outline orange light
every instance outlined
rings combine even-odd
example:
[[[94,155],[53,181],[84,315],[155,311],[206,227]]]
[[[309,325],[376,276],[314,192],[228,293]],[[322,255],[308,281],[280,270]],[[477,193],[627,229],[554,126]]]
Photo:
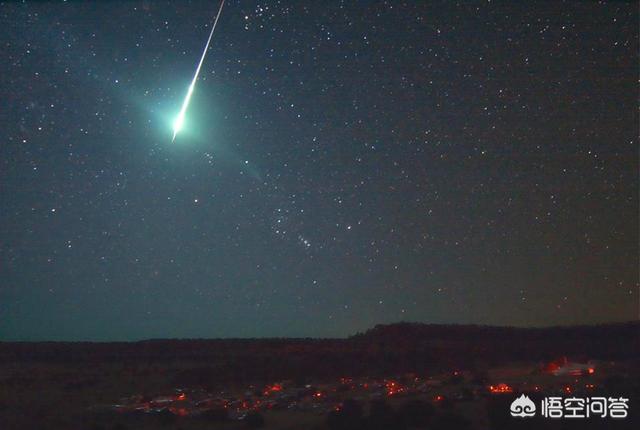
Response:
[[[182,393],[178,395],[177,400],[182,401],[186,400],[186,394],[184,393]]]
[[[282,390],[282,385],[280,384],[275,384],[271,386],[267,386],[265,392],[264,390],[264,395],[268,395],[271,392],[278,392]]]
[[[571,393],[572,391],[571,387],[569,386],[565,386],[564,389],[566,393]]]
[[[435,401],[439,402],[445,399],[444,398],[442,395],[436,395],[434,399]]]
[[[595,369],[591,367],[589,368],[588,369],[588,374],[593,374],[595,373]]]
[[[392,396],[399,393],[403,391],[403,389],[399,384],[394,381],[387,381],[385,385],[387,390],[387,394],[388,396]]]
[[[501,383],[496,386],[491,385],[488,390],[492,393],[511,393],[513,392],[513,388],[508,385],[504,383]]]

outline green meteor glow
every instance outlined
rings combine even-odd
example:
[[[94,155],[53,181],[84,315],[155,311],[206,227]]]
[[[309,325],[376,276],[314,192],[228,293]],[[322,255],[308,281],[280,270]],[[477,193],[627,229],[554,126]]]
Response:
[[[177,135],[181,130],[183,128],[186,112],[192,96],[195,86],[197,80],[215,29],[223,8],[225,0],[222,0],[220,7],[215,19],[205,47],[193,78],[188,90],[180,111],[173,124],[173,133],[172,142],[174,142]]]
[[[174,122],[173,129],[173,135],[172,142],[175,140],[176,136],[182,128],[184,124],[184,120],[187,108],[191,98],[195,85],[195,81],[197,78],[197,73],[196,76],[189,87],[187,95],[184,101],[180,112]]]

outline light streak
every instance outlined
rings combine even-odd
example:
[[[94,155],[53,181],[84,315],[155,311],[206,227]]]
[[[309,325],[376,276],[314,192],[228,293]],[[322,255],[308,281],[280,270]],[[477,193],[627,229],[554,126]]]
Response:
[[[172,143],[174,142],[177,135],[183,127],[187,109],[194,90],[195,86],[197,80],[214,32],[223,8],[225,0],[222,0],[220,7],[214,21],[212,29],[210,33],[205,47],[193,78],[188,90],[180,111],[173,125],[173,132]]]

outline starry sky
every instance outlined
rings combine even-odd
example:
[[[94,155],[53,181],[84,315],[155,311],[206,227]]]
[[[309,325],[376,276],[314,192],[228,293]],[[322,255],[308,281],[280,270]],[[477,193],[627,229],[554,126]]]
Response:
[[[0,340],[124,340],[183,337],[343,337],[379,324],[403,321],[539,326],[623,321],[638,318],[638,4],[633,2],[531,2],[269,1],[228,0],[215,32],[181,132],[171,144],[172,127],[207,39],[219,3],[208,1],[36,2],[1,5],[0,120],[3,138],[0,150]]]

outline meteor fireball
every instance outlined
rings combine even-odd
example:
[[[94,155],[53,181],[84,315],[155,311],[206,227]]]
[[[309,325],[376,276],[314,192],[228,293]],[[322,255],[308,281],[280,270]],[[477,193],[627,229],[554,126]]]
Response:
[[[195,73],[186,95],[179,113],[174,122],[173,127],[173,133],[172,142],[174,142],[177,135],[181,130],[183,126],[186,113],[197,80],[214,32],[223,8],[225,0],[222,0],[220,7],[214,21],[212,29],[210,33],[206,44]]]

